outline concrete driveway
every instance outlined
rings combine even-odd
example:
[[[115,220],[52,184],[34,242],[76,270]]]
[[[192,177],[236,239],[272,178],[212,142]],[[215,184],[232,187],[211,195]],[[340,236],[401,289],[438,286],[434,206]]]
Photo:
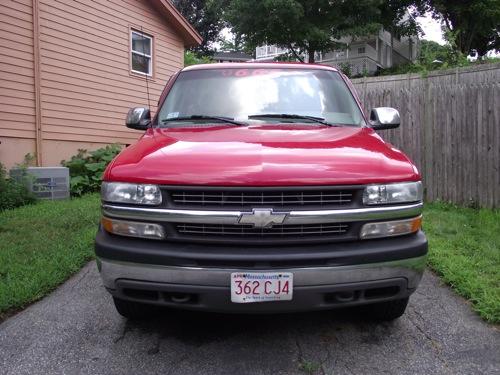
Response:
[[[166,311],[164,316],[141,323],[131,323],[122,318],[115,312],[111,299],[103,289],[93,262],[51,295],[0,325],[0,374],[241,374],[500,374],[500,333],[498,329],[482,322],[462,299],[456,296],[431,273],[426,273],[420,289],[412,298],[406,315],[392,324],[368,324],[351,312],[329,312],[266,316],[234,316]]]

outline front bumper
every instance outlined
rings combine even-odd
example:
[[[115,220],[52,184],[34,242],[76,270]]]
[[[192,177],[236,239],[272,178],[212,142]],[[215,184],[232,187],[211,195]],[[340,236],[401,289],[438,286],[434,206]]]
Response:
[[[407,297],[417,288],[424,270],[427,250],[427,240],[422,232],[413,235],[390,239],[363,241],[353,243],[312,245],[308,246],[261,247],[247,248],[232,246],[211,246],[126,239],[110,235],[101,230],[96,239],[97,262],[105,287],[114,296],[126,300],[188,309],[246,313],[302,311],[326,309],[379,302]],[[231,272],[274,272],[279,271],[294,273],[294,295],[292,301],[239,304],[231,303],[229,281]],[[288,267],[283,259],[294,260]]]

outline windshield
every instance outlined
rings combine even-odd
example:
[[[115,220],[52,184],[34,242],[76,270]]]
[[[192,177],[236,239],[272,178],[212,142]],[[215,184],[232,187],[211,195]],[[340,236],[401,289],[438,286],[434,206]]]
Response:
[[[168,127],[174,124],[185,126],[187,117],[195,117],[199,121],[205,121],[201,117],[215,116],[244,122],[255,121],[278,122],[313,122],[299,116],[319,118],[330,124],[360,126],[364,124],[364,119],[358,106],[347,86],[338,73],[334,71],[310,69],[271,68],[273,69],[246,68],[244,69],[210,69],[181,72],[158,113],[158,123]],[[176,122],[176,118],[184,120]]]

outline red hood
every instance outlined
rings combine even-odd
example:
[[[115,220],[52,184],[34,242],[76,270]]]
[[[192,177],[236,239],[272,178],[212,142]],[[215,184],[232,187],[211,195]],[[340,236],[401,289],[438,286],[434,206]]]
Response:
[[[104,180],[179,185],[250,186],[326,185],[357,184],[380,182],[412,181],[421,179],[416,169],[403,153],[387,144],[370,128],[337,127],[320,127],[294,124],[277,126],[265,125],[243,127],[223,126],[197,128],[149,129],[139,141],[122,152],[108,168]]]

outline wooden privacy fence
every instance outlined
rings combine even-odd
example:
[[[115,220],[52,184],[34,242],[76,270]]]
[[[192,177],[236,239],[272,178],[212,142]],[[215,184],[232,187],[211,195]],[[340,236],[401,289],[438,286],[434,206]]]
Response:
[[[393,107],[399,110],[401,117],[401,126],[397,129],[380,131],[380,135],[386,140],[406,153],[416,164],[421,172],[425,188],[426,199],[450,201],[457,204],[496,208],[500,207],[500,64],[487,64],[472,68],[464,68],[432,73],[425,77],[416,74],[401,76],[373,77],[353,80],[367,114],[372,107],[386,106]]]

